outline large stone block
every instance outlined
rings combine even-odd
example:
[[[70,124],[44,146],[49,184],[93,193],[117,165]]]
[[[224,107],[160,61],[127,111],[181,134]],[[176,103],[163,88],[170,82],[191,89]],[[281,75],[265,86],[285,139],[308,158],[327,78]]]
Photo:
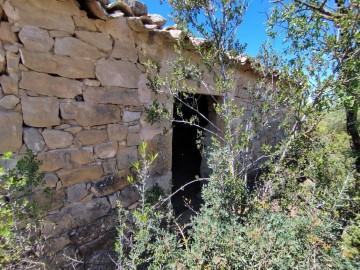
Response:
[[[81,183],[67,188],[67,197],[69,202],[74,202],[79,201],[85,197],[88,193],[88,191],[86,187],[87,186],[86,183]]]
[[[79,125],[84,126],[92,126],[108,124],[112,123],[119,122],[121,118],[120,113],[120,109],[114,105],[94,104],[86,102],[74,102],[70,103],[64,103],[60,104],[61,115],[65,119],[74,119]]]
[[[93,19],[89,19],[86,15],[82,16],[73,16],[73,18],[76,28],[82,30],[91,31],[95,32],[97,30],[96,27],[95,23]]]
[[[23,113],[24,121],[28,126],[37,127],[48,127],[58,125],[60,124],[59,111],[59,103],[57,98],[53,97],[33,97],[21,96],[21,102]]]
[[[123,120],[125,122],[131,122],[137,120],[139,120],[141,116],[141,112],[124,111]]]
[[[44,229],[44,234],[48,236],[54,236],[64,231],[91,223],[101,217],[107,215],[110,209],[110,206],[106,198],[99,198],[91,201],[87,203],[76,202],[69,205],[63,208],[59,213],[49,216],[46,225]]]
[[[111,124],[107,126],[107,131],[109,140],[112,141],[121,141],[126,140],[128,132],[128,127],[123,125],[115,124]]]
[[[99,80],[103,86],[118,86],[128,88],[137,88],[140,75],[140,71],[137,68],[135,64],[129,62],[123,61],[109,60],[101,59],[97,64],[95,70],[96,75]]]
[[[105,159],[114,157],[116,155],[118,148],[118,143],[116,142],[106,142],[108,143],[104,143],[97,145],[94,146],[94,151],[98,158]]]
[[[18,95],[18,80],[16,77],[3,75],[0,78],[0,82],[2,89],[6,95],[7,94]]]
[[[128,171],[126,170],[116,175],[107,176],[102,179],[95,184],[95,185],[91,187],[91,192],[97,197],[102,197],[116,192],[130,185],[130,184],[127,180]]]
[[[47,152],[39,153],[37,157],[43,163],[39,166],[41,171],[49,172],[53,172],[65,168],[69,169],[83,165],[88,164],[94,161],[93,153],[86,150],[80,149],[67,149],[63,150],[55,150]]]
[[[0,24],[0,41],[5,42],[13,43],[18,41],[18,39],[17,35],[13,32],[11,30],[11,25],[9,22],[1,21]]]
[[[37,128],[24,128],[24,141],[27,147],[28,148],[32,150],[35,153],[41,152],[44,148],[45,146],[45,142],[41,134]]]
[[[98,49],[103,52],[108,52],[112,50],[112,46],[113,42],[109,35],[104,33],[100,33],[84,31],[76,31],[75,33],[76,37],[85,42],[97,48]]]
[[[95,47],[84,42],[78,39],[71,37],[66,37],[62,38],[56,38],[55,44],[55,48],[54,50],[56,55],[61,55],[73,57],[77,57],[82,58],[95,60],[105,56],[105,54],[101,52]]]
[[[14,109],[19,102],[20,101],[18,97],[14,95],[8,95],[0,99],[0,108],[8,110]]]
[[[7,151],[11,151],[16,152],[21,148],[22,144],[22,137],[23,127],[22,129],[23,124],[22,117],[20,113],[7,111],[0,111],[0,153],[3,153]]]
[[[134,63],[138,62],[138,55],[134,40],[130,39],[126,39],[122,38],[121,40],[115,40],[114,47],[113,51],[111,52],[110,57],[123,60],[130,61]]]
[[[54,96],[62,98],[73,98],[78,95],[82,95],[82,83],[78,81],[65,78],[57,77],[42,73],[29,71],[22,73],[22,78],[20,82],[20,88],[28,90],[43,95],[50,96]]]
[[[119,150],[117,154],[117,161],[118,169],[120,170],[124,169],[128,169],[133,166],[133,164],[137,159],[137,148],[135,147],[126,147],[128,148],[120,149]]]
[[[54,44],[54,40],[50,36],[48,32],[48,31],[32,26],[24,26],[19,33],[19,37],[25,48],[31,50],[39,51],[43,51],[47,52],[51,50]]]
[[[116,104],[128,106],[139,106],[140,104],[138,96],[138,91],[134,89],[130,89],[119,87],[88,87],[84,93],[84,97],[85,101],[88,101],[93,103]]]
[[[100,179],[103,173],[103,170],[101,165],[90,165],[88,166],[76,168],[69,170],[65,170],[58,172],[58,175],[62,182],[64,187],[72,186],[73,185],[78,183]]]
[[[81,144],[82,145],[91,145],[95,144],[102,143],[108,140],[107,130],[85,130],[84,131],[80,131],[80,132],[76,134],[75,141]]]
[[[23,64],[28,68],[35,71],[45,73],[50,73],[59,75],[63,77],[75,79],[86,78],[95,78],[95,73],[94,64],[92,60],[88,59],[82,59],[82,58],[53,55],[49,53],[32,52],[25,49],[21,49],[20,52]]]
[[[32,0],[14,0],[12,1],[5,1],[3,8],[8,18],[11,23],[16,23],[22,26],[30,25],[50,30],[60,30],[73,34],[75,29],[75,26],[71,16],[81,14],[79,9],[76,5],[75,1],[64,1],[48,0],[45,5],[44,1]]]
[[[105,24],[105,32],[107,33],[115,39],[119,39],[130,40],[134,41],[134,36],[133,32],[130,28],[125,17],[120,17],[115,19],[107,20]]]
[[[42,132],[43,136],[47,146],[51,149],[65,148],[73,144],[73,137],[71,133],[65,131],[59,130],[47,129]]]

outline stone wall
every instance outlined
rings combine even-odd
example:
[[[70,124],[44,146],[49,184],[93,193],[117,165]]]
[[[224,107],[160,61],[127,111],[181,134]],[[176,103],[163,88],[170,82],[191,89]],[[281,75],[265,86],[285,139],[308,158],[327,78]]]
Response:
[[[148,141],[151,152],[157,152],[159,156],[152,170],[152,183],[156,182],[166,190],[171,190],[171,150],[172,134],[169,122],[163,122],[152,126],[145,121],[145,108],[151,104],[155,97],[148,88],[144,64],[148,58],[158,61],[166,72],[166,60],[174,58],[173,45],[175,40],[182,37],[181,31],[171,28],[161,29],[163,22],[160,16],[152,16],[159,22],[147,24],[137,17],[124,17],[124,13],[118,11],[111,18],[101,19],[90,18],[76,0],[0,0],[0,153],[13,150],[18,158],[28,148],[35,152],[42,162],[41,171],[45,172],[45,185],[34,191],[34,198],[50,207],[45,232],[51,239],[51,251],[57,255],[54,260],[60,266],[66,261],[60,254],[79,255],[88,269],[101,269],[95,264],[104,264],[99,258],[109,258],[106,252],[112,249],[115,237],[113,212],[118,199],[126,208],[133,209],[137,206],[138,195],[125,179],[131,172],[132,163],[138,158],[137,147],[141,140]],[[256,79],[254,73],[245,65],[239,69],[238,87]],[[54,193],[50,199],[43,193],[46,187]],[[165,135],[161,134],[165,126],[171,131]],[[169,99],[168,106],[172,109],[172,103]]]

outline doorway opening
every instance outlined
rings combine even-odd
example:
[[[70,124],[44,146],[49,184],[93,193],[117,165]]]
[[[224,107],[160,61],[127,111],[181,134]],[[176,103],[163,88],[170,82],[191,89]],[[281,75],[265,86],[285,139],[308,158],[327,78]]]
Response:
[[[180,122],[185,119],[188,120],[194,116],[198,116],[198,125],[201,127],[205,127],[209,124],[207,120],[203,119],[196,111],[182,104],[179,110],[179,104],[174,103],[174,117],[175,121],[173,126],[172,157],[172,192],[176,191],[183,186],[196,179],[196,176],[200,177],[200,170],[202,159],[201,149],[198,146],[198,135],[201,128]],[[195,182],[187,186],[172,197],[172,204],[176,217],[190,209],[198,211],[202,202],[201,197],[201,182]],[[209,96],[197,94],[190,97],[182,99],[185,103],[196,106],[197,110],[209,120]]]

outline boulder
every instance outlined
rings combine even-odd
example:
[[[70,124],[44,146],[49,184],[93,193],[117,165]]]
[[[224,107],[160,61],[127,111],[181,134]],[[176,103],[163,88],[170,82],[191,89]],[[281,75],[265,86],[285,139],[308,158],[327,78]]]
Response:
[[[22,73],[22,78],[20,82],[20,88],[28,90],[42,95],[59,97],[62,98],[74,98],[78,95],[82,95],[82,83],[78,81],[65,78],[57,77],[42,73],[30,71]]]
[[[163,17],[161,15],[155,14],[149,14],[148,16],[152,22],[152,23],[157,25],[159,27],[163,27],[161,26],[165,25],[167,20]]]

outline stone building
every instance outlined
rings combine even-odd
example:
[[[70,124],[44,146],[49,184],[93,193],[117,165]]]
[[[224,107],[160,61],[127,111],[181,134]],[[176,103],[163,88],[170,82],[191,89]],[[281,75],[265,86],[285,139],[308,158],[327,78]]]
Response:
[[[86,269],[106,269],[112,263],[107,254],[111,254],[116,235],[114,213],[117,199],[125,207],[132,209],[136,208],[138,197],[136,191],[125,179],[138,156],[137,147],[140,141],[148,141],[149,151],[160,154],[152,168],[152,183],[158,183],[164,190],[171,191],[172,167],[172,148],[173,133],[170,123],[164,121],[153,126],[146,122],[145,108],[153,103],[154,95],[148,88],[144,64],[150,58],[159,63],[164,71],[167,67],[167,62],[175,57],[173,45],[176,40],[184,37],[182,32],[173,27],[164,27],[165,21],[161,16],[147,14],[146,6],[118,3],[107,5],[105,0],[0,0],[0,153],[11,150],[18,158],[29,148],[42,160],[41,171],[45,172],[45,186],[33,191],[34,198],[50,207],[45,232],[50,237],[51,251],[56,254],[54,261],[59,267],[66,262],[60,254],[77,255],[83,262]],[[256,80],[256,76],[245,61],[238,69],[237,89]],[[43,191],[47,186],[54,194],[49,200]],[[239,91],[233,96],[240,101],[245,98]],[[189,50],[189,55],[194,58],[198,57],[194,51]],[[209,94],[204,90],[199,88],[199,94]],[[171,131],[163,135],[164,127]],[[170,109],[173,105],[171,101],[167,101]],[[199,41],[191,38],[190,43]],[[99,265],[109,265],[104,268]]]

